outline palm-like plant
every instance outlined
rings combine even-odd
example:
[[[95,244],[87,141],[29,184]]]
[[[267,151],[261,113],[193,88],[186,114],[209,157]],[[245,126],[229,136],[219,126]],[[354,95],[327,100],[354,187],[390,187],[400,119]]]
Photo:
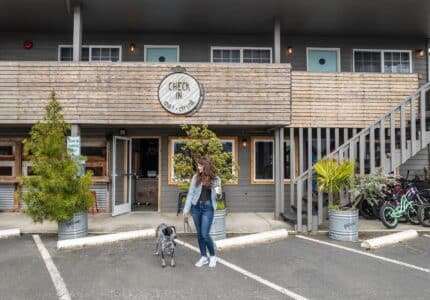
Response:
[[[347,187],[351,184],[352,176],[355,170],[355,161],[351,160],[345,160],[339,163],[337,160],[327,158],[319,161],[314,165],[314,170],[316,174],[317,183],[319,191],[323,192],[332,193],[334,196],[334,207],[340,208],[339,192],[343,189]]]

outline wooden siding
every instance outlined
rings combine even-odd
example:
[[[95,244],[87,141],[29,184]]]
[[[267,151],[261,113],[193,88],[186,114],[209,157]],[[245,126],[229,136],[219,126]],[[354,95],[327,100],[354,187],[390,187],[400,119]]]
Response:
[[[51,90],[56,89],[58,99],[64,107],[67,121],[78,124],[144,125],[148,124],[196,124],[207,123],[213,125],[288,125],[290,120],[290,97],[291,91],[290,64],[179,64],[186,68],[187,72],[197,78],[204,87],[205,97],[199,110],[193,116],[179,116],[168,113],[160,105],[157,94],[158,86],[163,77],[170,73],[175,65],[134,63],[67,63],[45,62],[0,62],[0,124],[32,124],[43,116],[43,108],[49,100]]]
[[[351,73],[316,73],[292,71],[292,114],[291,127],[338,127],[361,128],[365,127],[410,95],[418,88],[418,79],[417,74],[395,74]]]

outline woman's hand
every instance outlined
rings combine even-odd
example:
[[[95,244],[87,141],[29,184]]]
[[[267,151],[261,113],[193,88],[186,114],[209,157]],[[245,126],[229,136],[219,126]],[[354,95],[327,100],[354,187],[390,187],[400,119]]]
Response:
[[[185,213],[184,211],[183,215],[184,219],[188,219],[190,215],[190,213],[188,212]]]

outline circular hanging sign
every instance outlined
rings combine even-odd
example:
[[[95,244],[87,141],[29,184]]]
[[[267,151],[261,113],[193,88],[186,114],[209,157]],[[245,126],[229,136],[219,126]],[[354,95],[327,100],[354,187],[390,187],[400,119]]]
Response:
[[[198,107],[202,100],[202,91],[199,82],[192,76],[186,73],[180,72],[172,73],[166,76],[161,82],[158,89],[158,96],[160,103],[164,109],[173,114],[186,114],[191,112]]]

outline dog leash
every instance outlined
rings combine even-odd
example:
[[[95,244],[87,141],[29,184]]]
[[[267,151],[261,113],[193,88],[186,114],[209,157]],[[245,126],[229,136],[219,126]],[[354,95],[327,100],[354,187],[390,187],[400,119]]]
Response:
[[[184,233],[192,233],[192,230],[190,225],[188,221],[188,218],[184,218]]]

